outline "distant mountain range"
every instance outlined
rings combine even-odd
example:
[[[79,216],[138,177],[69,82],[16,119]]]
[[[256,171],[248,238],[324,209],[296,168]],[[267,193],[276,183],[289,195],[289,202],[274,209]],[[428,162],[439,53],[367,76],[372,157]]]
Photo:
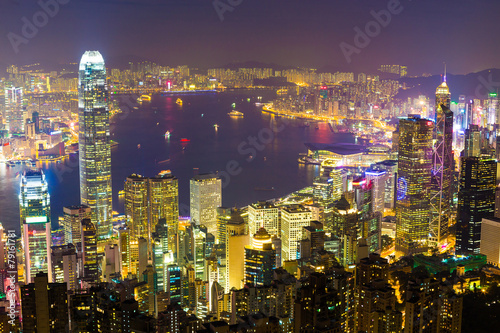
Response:
[[[489,69],[478,72],[461,75],[457,75],[447,74],[447,83],[450,89],[452,101],[458,101],[460,95],[465,95],[467,99],[483,99],[487,98],[488,93],[495,93],[500,92],[500,69]],[[430,97],[434,96],[438,85],[442,83],[442,75],[435,75],[429,77],[407,78],[402,78],[398,80],[412,88],[405,90],[401,90],[396,96],[396,98],[405,99],[409,97],[417,97],[423,95]]]

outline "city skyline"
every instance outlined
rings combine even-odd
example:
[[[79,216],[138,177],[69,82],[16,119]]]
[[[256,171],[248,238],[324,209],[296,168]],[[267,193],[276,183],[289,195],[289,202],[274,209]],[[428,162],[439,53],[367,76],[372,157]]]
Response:
[[[19,44],[17,54],[8,38],[2,40],[0,62],[6,64],[17,61],[27,64],[39,61],[62,63],[71,62],[87,49],[98,49],[111,57],[130,55],[160,62],[215,67],[233,62],[256,61],[306,67],[332,66],[338,70],[368,70],[374,67],[374,63],[403,63],[409,66],[412,75],[426,72],[439,73],[443,62],[448,63],[455,73],[467,73],[500,66],[494,55],[495,43],[488,43],[499,31],[493,20],[488,19],[500,6],[495,0],[465,3],[454,8],[455,1],[445,0],[438,5],[431,1],[389,1],[378,4],[368,1],[358,1],[339,5],[335,3],[291,1],[284,5],[260,1],[232,1],[236,6],[225,7],[222,21],[212,1],[193,0],[188,3],[176,1],[160,0],[118,2],[114,1],[92,2],[57,0],[59,9],[45,23],[27,38],[23,35],[23,17],[32,22],[32,16],[43,9],[35,3],[13,1],[3,3],[3,13],[10,12],[8,16],[2,16],[5,34],[16,34],[27,42]],[[391,5],[396,8],[390,18],[376,29],[367,43],[355,43],[356,27],[364,30],[368,22],[377,22],[372,13],[387,10]],[[442,39],[446,40],[450,30],[457,35],[474,36],[464,48],[461,43],[451,43],[437,54],[423,50],[440,49]],[[352,55],[352,62],[348,63],[341,48],[341,43],[347,43],[361,51]],[[97,24],[82,30],[77,29],[89,15],[93,15]],[[50,36],[57,36],[58,43],[49,49],[44,47],[49,41]],[[404,54],[392,52],[392,42],[407,50]],[[117,13],[113,18],[103,16],[98,7]],[[425,28],[412,29],[423,21],[427,21]],[[111,38],[114,34],[128,38]],[[265,56],[260,52],[259,48],[266,49]],[[289,34],[295,38],[280,38]],[[112,29],[103,29],[107,23]],[[490,49],[482,53],[487,44]],[[228,5],[225,0],[218,2]]]
[[[241,0],[7,0],[0,8],[0,91],[0,332],[247,333],[409,333],[490,333],[498,329],[500,305],[500,77],[500,45],[494,42],[500,30],[496,15],[500,10],[500,1],[419,0],[289,1]]]

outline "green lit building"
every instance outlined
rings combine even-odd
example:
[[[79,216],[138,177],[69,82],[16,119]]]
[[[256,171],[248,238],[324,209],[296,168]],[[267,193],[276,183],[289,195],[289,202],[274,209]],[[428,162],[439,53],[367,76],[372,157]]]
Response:
[[[22,176],[20,194],[19,194],[22,241],[24,255],[26,283],[31,283],[38,272],[49,273],[49,282],[52,282],[51,237],[50,204],[50,196],[48,190],[48,184],[42,170],[26,170]]]

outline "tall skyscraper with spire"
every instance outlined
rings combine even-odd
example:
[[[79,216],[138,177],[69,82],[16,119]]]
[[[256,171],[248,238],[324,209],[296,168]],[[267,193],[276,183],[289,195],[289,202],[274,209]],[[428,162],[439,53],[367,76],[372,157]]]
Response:
[[[80,183],[80,191],[81,203],[90,207],[92,220],[96,227],[98,239],[104,239],[110,237],[112,224],[112,198],[111,175],[111,156],[108,99],[108,91],[106,81],[106,70],[103,56],[97,51],[88,51],[82,56],[79,68],[79,151]]]
[[[448,225],[451,215],[453,174],[454,168],[454,162],[452,145],[453,139],[453,113],[450,109],[451,95],[446,80],[446,68],[443,81],[436,89],[435,122],[433,137],[434,144],[433,148],[430,196],[431,211],[430,220],[430,229],[429,246],[434,247],[446,239],[448,232]]]

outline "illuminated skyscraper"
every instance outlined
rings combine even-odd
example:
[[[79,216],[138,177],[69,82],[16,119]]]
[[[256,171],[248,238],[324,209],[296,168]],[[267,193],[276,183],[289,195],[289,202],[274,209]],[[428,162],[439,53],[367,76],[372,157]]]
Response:
[[[76,244],[80,242],[81,228],[81,221],[86,218],[90,218],[90,213],[91,211],[89,207],[84,205],[77,206],[73,206],[63,207],[64,217],[64,224],[65,244]]]
[[[53,278],[53,282],[58,283],[67,283],[67,290],[76,290],[77,286],[78,269],[77,268],[77,258],[76,249],[73,244],[67,244],[69,245],[57,246],[52,247],[52,258]]]
[[[311,211],[300,205],[290,205],[282,208],[281,214],[282,218],[282,228],[281,232],[282,246],[282,261],[298,260],[297,252],[298,254],[299,243],[303,238],[302,234],[303,228],[310,225],[312,217]]]
[[[131,246],[130,233],[130,229],[126,227],[119,228],[119,252],[121,255],[121,268],[122,278],[127,278],[129,273],[133,273],[132,260]]]
[[[245,259],[244,257],[245,265],[244,267],[245,271],[245,284],[251,284],[255,286],[266,286],[270,285],[273,279],[273,271],[276,267],[276,252],[273,246],[271,236],[264,228],[260,228],[256,234],[252,238],[252,242],[250,246],[245,246]]]
[[[98,239],[104,239],[110,237],[112,224],[112,198],[111,175],[111,156],[108,99],[108,91],[106,81],[106,69],[102,55],[97,51],[86,51],[82,57],[79,68],[79,156],[80,178],[80,191],[81,203],[91,207],[92,221],[96,224]]]
[[[493,217],[495,209],[495,197],[497,166],[496,160],[488,157],[461,157],[461,163],[459,185],[457,214],[456,235],[456,254],[480,254],[481,227],[481,222],[483,218]]]
[[[38,272],[43,272],[49,274],[49,280],[52,281],[51,252],[51,233],[50,210],[50,196],[48,192],[48,184],[42,170],[28,170],[23,173],[21,184],[21,188],[19,197],[20,207],[21,228],[23,241],[26,283],[31,283]]]
[[[179,215],[178,192],[178,179],[172,175],[170,170],[160,172],[156,177],[154,177],[149,179],[149,218],[151,231],[154,231],[160,219],[165,219],[165,222],[168,229],[169,241],[168,239],[169,250],[176,255],[177,236],[179,228]]]
[[[25,110],[23,104],[23,89],[18,87],[9,87],[5,89],[5,110],[6,128],[11,136],[14,134],[24,133],[25,115]]]
[[[125,213],[129,218],[128,225],[132,232],[131,236],[135,239],[142,237],[148,238],[149,234],[148,213],[148,179],[140,175],[132,174],[126,180],[124,185],[125,199]]]
[[[190,213],[192,222],[198,225],[206,225],[208,234],[209,233],[215,234],[217,230],[217,207],[222,206],[222,186],[221,179],[213,174],[201,174],[194,177],[190,180]]]
[[[258,232],[260,228],[265,228],[266,231],[272,235],[280,235],[279,209],[271,203],[263,201],[263,202],[254,203],[248,206],[248,218],[249,234],[251,238]]]
[[[125,213],[130,219],[129,226],[132,231],[132,237],[137,238],[142,237],[150,240],[152,233],[155,232],[157,225],[161,219],[168,229],[169,238],[168,242],[170,251],[175,254],[176,250],[176,238],[178,231],[179,219],[178,196],[178,180],[169,170],[162,172],[153,178],[146,178],[140,175],[133,174],[126,179],[124,187],[125,195]]]
[[[445,81],[437,88],[436,93],[435,120],[435,124],[433,137],[434,141],[433,154],[432,158],[433,162],[431,179],[430,198],[431,207],[430,226],[429,246],[434,247],[446,239],[448,232],[448,225],[451,214],[451,208],[453,195],[452,189],[454,166],[453,150],[452,146],[453,142],[453,113],[450,109],[450,95],[445,76]]]
[[[98,282],[98,270],[97,247],[97,231],[94,224],[92,223],[90,219],[84,219],[81,223],[81,246],[83,269],[83,277],[86,281],[91,282]]]
[[[434,123],[426,119],[422,119],[418,116],[410,116],[409,118],[401,119],[399,125],[399,150],[396,213],[396,250],[406,255],[413,253],[427,252],[428,244],[430,209],[430,197],[429,193],[431,182],[432,156],[432,142]]]

